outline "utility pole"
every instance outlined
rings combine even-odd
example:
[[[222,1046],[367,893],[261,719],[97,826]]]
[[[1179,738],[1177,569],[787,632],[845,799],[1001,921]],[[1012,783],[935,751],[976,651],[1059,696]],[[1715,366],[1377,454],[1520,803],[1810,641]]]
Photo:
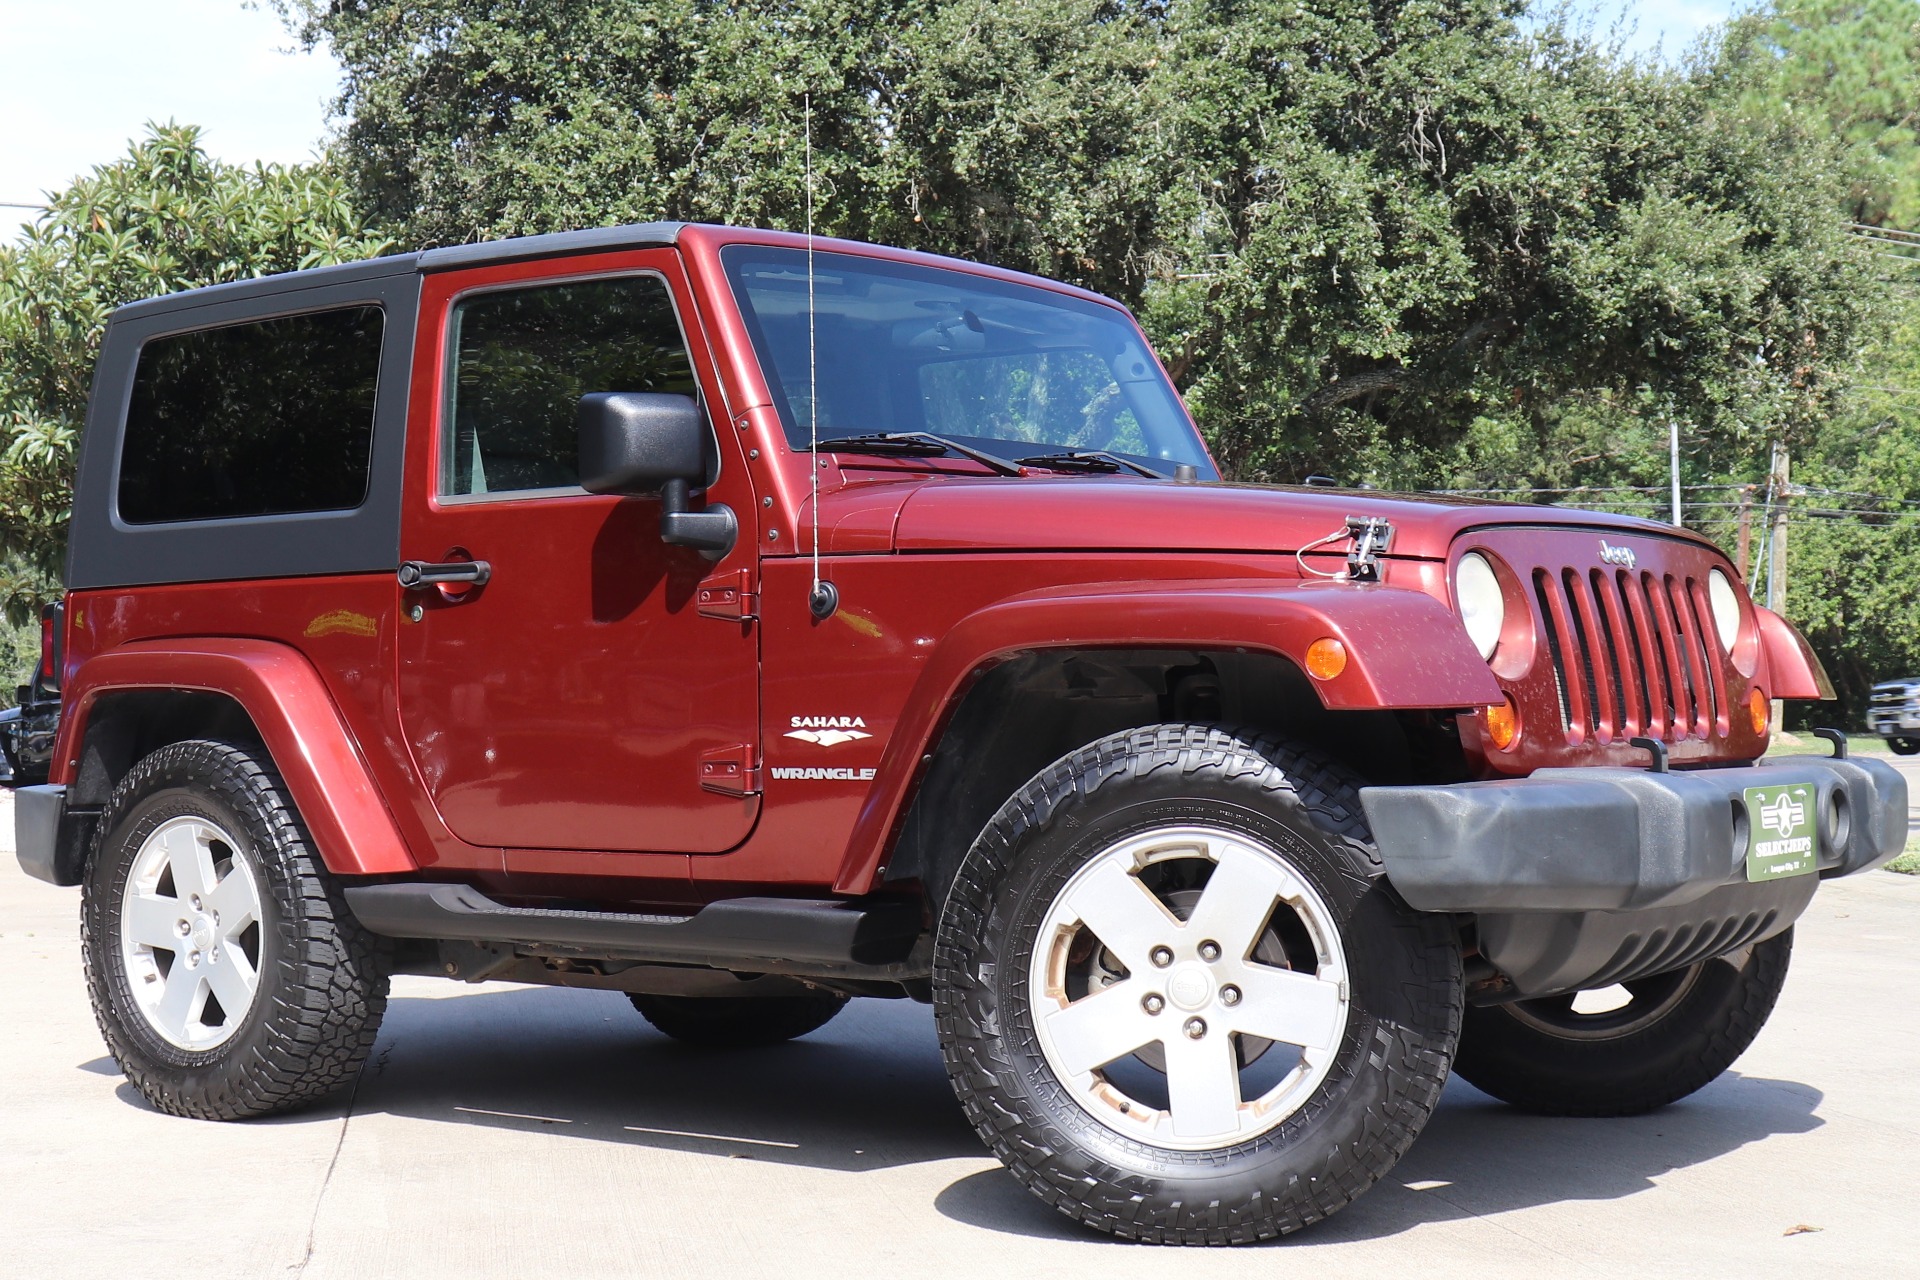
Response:
[[[1669,416],[1670,450],[1671,508],[1671,523],[1677,527],[1682,525],[1679,432],[1677,418]]]
[[[1785,442],[1776,441],[1773,445],[1770,473],[1768,482],[1770,503],[1772,510],[1768,560],[1767,607],[1777,613],[1785,614],[1787,579],[1787,501],[1789,494],[1790,462]]]
[[[1767,607],[1784,617],[1787,597],[1787,503],[1789,495],[1789,457],[1784,441],[1776,440],[1773,445],[1769,482],[1769,493],[1772,511],[1772,524],[1769,541]],[[1771,705],[1770,724],[1775,732],[1784,732],[1784,702],[1776,697]]]
[[[1737,539],[1737,570],[1742,581],[1751,584],[1752,514],[1754,486],[1750,484],[1739,487]]]

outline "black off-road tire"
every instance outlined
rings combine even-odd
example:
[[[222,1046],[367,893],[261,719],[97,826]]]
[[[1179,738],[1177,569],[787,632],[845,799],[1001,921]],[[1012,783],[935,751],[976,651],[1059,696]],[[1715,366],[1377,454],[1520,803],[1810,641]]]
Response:
[[[655,1029],[676,1040],[699,1047],[733,1049],[769,1046],[803,1036],[827,1024],[847,1006],[848,997],[824,992],[804,995],[695,997],[631,993],[628,1000]]]
[[[1898,755],[1909,755],[1920,754],[1920,738],[1902,737],[1893,737],[1886,740],[1891,750]]]
[[[95,1016],[110,1052],[133,1085],[158,1111],[209,1120],[240,1120],[293,1110],[322,1101],[353,1083],[375,1040],[389,987],[379,941],[359,927],[318,855],[278,775],[262,752],[222,742],[195,740],[165,745],[138,761],[112,792],[88,856],[83,881],[81,920],[82,952]],[[210,819],[242,843],[261,890],[259,984],[249,1011],[232,1037],[208,1051],[185,1050],[159,1036],[132,1003],[119,941],[123,891],[135,856],[147,834],[164,821],[183,815]]]
[[[1564,998],[1467,1009],[1454,1070],[1475,1087],[1522,1110],[1549,1115],[1597,1117],[1640,1115],[1684,1098],[1718,1078],[1748,1048],[1770,1015],[1787,975],[1792,947],[1792,929],[1729,956],[1708,960],[1668,978],[1686,985],[1656,1001],[1650,1014],[1634,1019],[1630,1005],[1615,1016],[1611,1032],[1605,1015],[1568,1015]],[[1583,1035],[1555,1034],[1561,1026],[1570,1026]],[[1644,990],[1652,981],[1628,984],[1629,990]]]
[[[1064,1215],[1103,1232],[1147,1243],[1224,1245],[1274,1238],[1338,1211],[1387,1173],[1422,1130],[1445,1084],[1459,1029],[1463,984],[1457,938],[1444,919],[1411,912],[1388,888],[1357,797],[1359,778],[1317,752],[1266,733],[1173,723],[1117,733],[1071,754],[1037,775],[1000,809],[965,857],[939,919],[932,984],[944,1061],[967,1116],[987,1146],[1030,1191]],[[1209,1150],[1178,1150],[1136,1141],[1093,1118],[1053,1074],[1036,1034],[1027,983],[1041,917],[1075,871],[1130,835],[1185,824],[1248,834],[1283,854],[1337,918],[1352,989],[1348,1018],[1326,1078],[1284,1122],[1235,1145]]]

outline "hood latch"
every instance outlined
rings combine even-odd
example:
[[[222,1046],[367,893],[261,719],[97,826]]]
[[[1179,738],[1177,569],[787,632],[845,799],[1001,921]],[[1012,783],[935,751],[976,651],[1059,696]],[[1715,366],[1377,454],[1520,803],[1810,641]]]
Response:
[[[1345,527],[1346,536],[1352,541],[1347,558],[1347,569],[1350,580],[1362,582],[1378,582],[1380,575],[1378,558],[1387,554],[1390,550],[1394,535],[1394,526],[1387,518],[1373,516],[1347,516]]]

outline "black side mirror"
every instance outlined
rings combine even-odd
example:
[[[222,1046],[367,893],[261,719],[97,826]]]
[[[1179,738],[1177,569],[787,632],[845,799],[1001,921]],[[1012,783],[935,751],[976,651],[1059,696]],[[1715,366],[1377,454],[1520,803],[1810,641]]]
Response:
[[[604,494],[659,494],[662,502],[661,535],[663,542],[697,549],[714,561],[726,556],[738,539],[738,521],[730,507],[716,503],[699,512],[690,510],[692,486],[705,483],[709,469],[708,431],[704,414],[695,400],[684,395],[638,392],[591,393],[580,398],[576,412],[580,483],[589,492]]]

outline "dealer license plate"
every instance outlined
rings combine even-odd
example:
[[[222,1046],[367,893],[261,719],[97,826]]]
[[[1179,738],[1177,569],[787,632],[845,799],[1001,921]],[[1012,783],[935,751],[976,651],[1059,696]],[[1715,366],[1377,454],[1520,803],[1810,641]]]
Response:
[[[1746,875],[1752,883],[1815,872],[1817,863],[1817,796],[1815,787],[1808,783],[1744,788],[1743,797],[1748,818],[1749,840],[1746,852]]]

